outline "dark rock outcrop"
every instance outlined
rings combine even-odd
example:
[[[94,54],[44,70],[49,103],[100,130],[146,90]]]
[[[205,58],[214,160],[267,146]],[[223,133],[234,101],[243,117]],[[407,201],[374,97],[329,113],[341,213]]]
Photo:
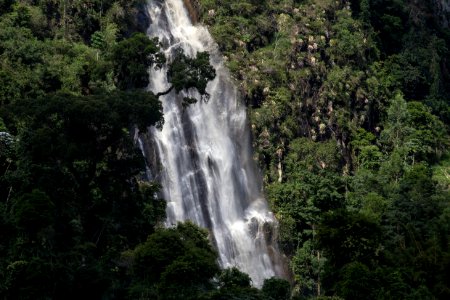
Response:
[[[134,23],[136,28],[139,32],[143,32],[145,33],[150,25],[150,17],[147,8],[145,4],[139,4],[136,9],[136,13]]]
[[[196,0],[183,0],[184,3],[187,10],[188,10],[191,20],[193,24],[197,23],[199,20],[199,2]]]
[[[434,0],[434,13],[442,27],[449,28],[450,24],[450,1],[446,0]]]

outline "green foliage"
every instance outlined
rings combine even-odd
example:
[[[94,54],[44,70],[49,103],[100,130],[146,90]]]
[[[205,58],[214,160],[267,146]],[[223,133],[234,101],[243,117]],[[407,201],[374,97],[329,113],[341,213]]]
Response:
[[[359,299],[364,295],[368,298],[370,298],[371,288],[372,283],[371,281],[369,268],[365,265],[359,262],[350,262],[341,269],[340,274],[341,279],[340,280],[336,287],[337,293],[345,299]]]
[[[14,0],[1,0],[0,3],[0,11],[4,12],[8,12],[11,8],[11,6],[14,2]]]
[[[163,54],[159,52],[159,48],[158,41],[149,39],[145,34],[139,33],[135,33],[131,37],[120,42],[112,49],[112,58],[116,83],[120,89],[146,88],[149,82],[148,73],[148,68],[153,65],[160,66],[165,62],[165,58]]]
[[[219,271],[216,259],[216,255],[207,238],[207,233],[190,222],[182,224],[180,222],[176,228],[158,229],[154,234],[150,235],[146,242],[136,247],[133,253],[132,282],[129,296],[133,299],[142,295],[155,295],[157,299],[197,299],[202,292],[212,288],[212,279]]]
[[[115,272],[119,267],[115,262],[122,251],[143,241],[145,237],[165,215],[165,202],[155,198],[156,187],[139,183],[138,178],[145,168],[142,155],[132,142],[128,129],[136,125],[143,128],[162,122],[161,104],[154,95],[143,92],[115,92],[115,93],[90,96],[76,96],[65,94],[58,94],[44,98],[22,100],[10,105],[2,111],[6,125],[18,138],[13,149],[15,153],[6,170],[2,169],[2,196],[5,200],[2,214],[14,216],[12,222],[6,218],[4,227],[12,226],[17,233],[15,238],[10,238],[2,251],[5,258],[1,263],[2,270],[8,270],[8,266],[16,261],[23,260],[29,262],[31,258],[36,258],[33,264],[27,264],[24,270],[5,274],[7,284],[2,291],[7,298],[20,293],[21,297],[44,298],[42,297],[59,298],[64,290],[78,289],[73,294],[74,299],[86,295],[90,289],[92,294],[100,297],[111,292],[112,281],[120,281],[120,274]],[[49,275],[47,279],[39,275],[41,271]],[[3,183],[9,188],[3,191]],[[51,259],[52,266],[46,262]]]
[[[443,190],[449,190],[450,186],[450,164],[449,155],[447,152],[442,158],[442,159],[439,164],[438,164],[433,167],[433,178]]]
[[[262,293],[269,299],[285,300],[289,300],[291,292],[290,291],[290,285],[288,281],[279,278],[271,277],[273,278],[265,279],[264,281],[262,289]]]
[[[412,130],[413,129],[406,125],[409,119],[409,115],[406,102],[401,94],[396,94],[387,112],[387,117],[385,130],[383,132],[381,138],[383,142],[393,148],[397,148],[405,143]]]
[[[218,281],[219,289],[208,294],[202,299],[219,300],[231,299],[236,300],[265,300],[265,295],[255,288],[251,287],[251,279],[247,274],[240,272],[237,268],[233,267],[228,269],[222,270],[219,276]]]
[[[234,288],[238,287],[243,288],[249,288],[251,285],[251,281],[250,277],[246,274],[239,271],[237,268],[233,267],[233,268],[223,270],[219,278],[220,286],[223,288]]]
[[[14,205],[13,209],[15,216],[15,220],[19,228],[27,232],[32,234],[50,225],[54,222],[55,214],[55,207],[51,200],[44,192],[37,190],[33,190],[32,192],[21,196]]]
[[[148,67],[161,67],[165,60],[157,40],[151,40],[142,33],[129,34],[138,28],[134,20],[137,5],[143,5],[141,1],[43,1],[0,1],[0,239],[0,299],[74,299],[87,298],[124,299],[135,291],[141,296],[148,291],[164,295],[165,299],[178,299],[179,284],[184,284],[185,295],[195,295],[211,286],[211,277],[217,273],[216,257],[203,234],[188,225],[180,225],[178,229],[182,239],[190,239],[194,250],[179,258],[161,274],[160,283],[154,288],[140,286],[141,281],[132,282],[129,276],[131,267],[121,260],[122,252],[136,247],[146,239],[165,218],[165,201],[157,197],[159,185],[143,181],[146,161],[132,139],[135,129],[145,133],[149,126],[161,127],[163,123],[162,106],[155,95],[139,90],[148,86]],[[215,76],[207,54],[199,54],[183,71],[195,73],[187,67],[195,68],[199,72],[200,88],[204,92],[207,81]],[[191,78],[190,87],[197,86]]]
[[[445,150],[449,145],[447,141],[447,133],[444,124],[436,116],[432,114],[429,108],[422,103],[418,102],[408,102],[409,126],[414,128],[411,138],[411,146],[415,159],[423,161],[432,161],[440,158]]]
[[[448,170],[449,73],[449,36],[442,13],[432,0],[362,0],[348,1],[314,0],[297,1],[289,0],[199,0],[202,19],[210,27],[248,105],[257,159],[263,169],[267,195],[280,224],[280,244],[291,260],[295,297],[325,299],[449,299],[450,225]],[[165,202],[156,197],[158,185],[141,182],[144,160],[131,139],[131,128],[162,124],[161,105],[154,94],[132,91],[148,86],[148,67],[160,67],[164,60],[157,41],[140,34],[130,35],[138,26],[132,17],[141,1],[0,1],[0,249],[0,298],[11,299],[137,299],[289,299],[289,286],[284,280],[268,279],[260,291],[250,286],[249,276],[231,268],[220,273],[206,233],[189,223],[169,229],[153,229],[165,216]],[[191,58],[179,52],[167,69],[172,88],[161,94],[195,88],[205,97],[207,82],[216,76],[206,52]],[[185,96],[184,108],[197,100]]]
[[[102,32],[98,31],[96,31],[91,37],[91,45],[95,48],[100,50],[104,50],[106,47],[106,43],[105,38]]]
[[[169,80],[177,92],[184,90],[188,90],[191,88],[196,88],[201,95],[208,96],[206,89],[207,83],[216,76],[215,69],[209,64],[209,54],[206,52],[198,52],[195,58],[191,58],[185,55],[182,51],[178,51],[170,65],[167,74]]]
[[[336,21],[331,28],[336,34],[333,39],[329,39],[330,47],[327,49],[329,53],[330,58],[339,65],[348,65],[355,64],[360,65],[366,63],[366,60],[376,58],[378,50],[374,44],[370,39],[371,39],[370,33],[365,32],[359,22],[351,17],[351,11],[341,10],[336,13],[337,20]]]
[[[380,245],[381,231],[377,224],[363,215],[358,213],[352,213],[338,210],[324,215],[323,219],[318,229],[317,235],[319,246],[326,251],[326,256],[330,264],[337,269],[348,263],[354,261],[371,262],[371,260],[376,260]]]
[[[318,1],[236,1],[200,0],[202,19],[210,28],[226,58],[230,70],[238,81],[249,110],[254,140],[255,155],[264,173],[264,181],[269,201],[280,223],[280,245],[290,258],[295,280],[294,293],[303,298],[331,295],[351,299],[383,299],[444,298],[448,293],[440,284],[446,276],[431,260],[430,251],[436,251],[436,259],[446,265],[448,250],[448,232],[433,225],[438,215],[443,217],[448,206],[448,184],[445,152],[448,147],[448,109],[449,89],[448,62],[449,37],[444,20],[449,18],[430,1],[392,0]],[[440,181],[437,187],[430,179],[434,177]],[[439,274],[433,279],[425,274]],[[429,269],[423,266],[429,261]],[[433,221],[423,223],[426,218]],[[420,268],[429,270],[421,273]]]
[[[331,140],[322,143],[312,142],[305,138],[301,138],[291,141],[289,148],[289,152],[285,159],[286,167],[286,171],[290,174],[294,175],[300,166],[308,170],[317,172],[324,169],[333,171],[337,169],[339,164],[338,158],[338,150],[335,142]]]
[[[147,86],[149,66],[160,67],[165,61],[157,40],[151,40],[142,33],[128,34],[138,28],[133,19],[139,1],[44,1],[0,1],[0,239],[0,299],[76,299],[87,298],[123,299],[135,292],[141,296],[148,292],[157,293],[166,299],[178,299],[181,285],[184,294],[196,298],[199,292],[211,288],[211,279],[217,272],[216,255],[209,245],[205,233],[188,224],[179,226],[176,233],[186,246],[183,256],[178,257],[160,273],[159,283],[154,286],[140,286],[142,281],[129,278],[132,267],[121,259],[124,251],[138,247],[165,217],[165,201],[156,197],[160,187],[154,183],[142,182],[145,170],[145,161],[132,138],[135,129],[145,133],[149,126],[163,126],[162,106],[154,94],[138,90]],[[189,61],[202,77],[199,87],[204,92],[207,81],[214,77],[214,69],[210,66],[208,54],[200,54],[198,58]],[[189,88],[195,86],[191,79]],[[184,72],[192,72],[186,67]]]

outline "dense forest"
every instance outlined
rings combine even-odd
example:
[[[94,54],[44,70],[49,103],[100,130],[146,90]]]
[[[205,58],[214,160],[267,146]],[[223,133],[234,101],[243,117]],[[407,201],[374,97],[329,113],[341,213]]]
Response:
[[[250,277],[235,268],[220,270],[216,253],[208,238],[208,232],[189,222],[170,228],[162,227],[166,202],[158,197],[159,185],[144,180],[145,162],[133,139],[137,130],[164,124],[160,95],[195,87],[204,95],[207,82],[216,76],[206,52],[190,59],[180,52],[167,70],[173,86],[167,91],[156,95],[147,91],[149,67],[159,67],[166,63],[158,42],[143,34],[149,24],[142,0],[59,0],[0,0],[0,299],[280,299],[450,299],[450,158],[449,147],[450,52],[449,12],[443,0],[206,0],[188,1],[199,22],[207,25],[215,38],[248,109],[256,160],[263,172],[266,196],[279,222],[279,244],[290,261],[291,280],[268,278],[260,290],[252,287]],[[185,99],[183,105],[196,105],[192,99]]]
[[[381,0],[336,1],[332,0],[255,0],[238,1],[200,0],[202,21],[208,24],[222,51],[248,105],[257,159],[263,171],[267,197],[280,223],[280,242],[284,251],[291,259],[291,268],[295,279],[294,292],[301,298],[335,296],[345,299],[446,299],[450,297],[449,152],[450,48],[449,11],[444,10],[445,1]]]

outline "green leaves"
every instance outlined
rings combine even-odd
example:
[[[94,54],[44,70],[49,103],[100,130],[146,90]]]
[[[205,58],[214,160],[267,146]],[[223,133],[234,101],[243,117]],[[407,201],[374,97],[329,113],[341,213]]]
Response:
[[[392,146],[390,147],[396,148],[404,143],[413,129],[408,126],[409,115],[406,102],[401,94],[397,93],[392,101],[387,113],[388,113],[386,125],[385,130],[383,131],[381,139],[386,141],[386,144]]]
[[[250,277],[246,274],[239,271],[237,268],[233,267],[234,268],[226,269],[221,273],[219,277],[220,285],[223,288],[234,288],[238,287],[243,288],[249,288],[251,285],[251,281]]]
[[[377,253],[379,249],[381,240],[381,230],[379,226],[371,220],[362,214],[349,212],[342,210],[338,210],[325,214],[318,229],[317,235],[319,246],[326,251],[326,257],[333,268],[338,269],[347,263],[354,261],[358,261],[370,263],[373,260],[377,260]]]
[[[55,207],[50,198],[43,192],[39,190],[33,190],[32,192],[22,195],[16,202],[13,208],[17,225],[26,232],[31,233],[36,233],[45,227],[53,224],[55,217]]]
[[[396,149],[403,148],[411,157],[413,162],[419,160],[432,161],[439,157],[443,152],[446,144],[445,137],[446,134],[443,123],[435,116],[430,113],[430,109],[421,103],[417,102],[412,102],[406,103],[401,95],[397,94],[393,100],[388,110],[388,114],[385,128],[381,134],[380,139],[388,149]]]
[[[262,293],[269,299],[267,300],[289,300],[291,295],[291,288],[289,282],[283,279],[272,277],[273,278],[265,279],[264,281],[262,289]]]
[[[107,46],[106,43],[105,38],[102,32],[98,31],[97,31],[93,33],[91,37],[91,45],[95,48],[100,50],[104,50]]]
[[[352,18],[350,11],[342,10],[343,11],[338,11],[336,15],[337,19],[336,23],[332,25],[332,29],[335,33],[334,38],[330,42],[330,46],[327,50],[331,59],[339,65],[346,65],[355,64],[360,65],[364,63],[369,59],[376,58],[377,50],[375,45],[368,34],[365,33],[360,22]]]
[[[198,52],[195,58],[188,58],[182,51],[178,51],[175,55],[174,60],[170,63],[167,75],[169,80],[177,92],[184,90],[188,90],[191,88],[196,88],[201,95],[205,97],[208,97],[206,90],[207,83],[211,80],[215,78],[216,74],[215,69],[210,65],[209,58],[209,54],[206,52]]]
[[[318,286],[322,294],[350,299],[392,299],[448,297],[448,289],[442,289],[443,278],[447,278],[436,265],[436,261],[447,264],[448,242],[448,226],[434,225],[438,214],[445,220],[447,203],[439,200],[448,197],[448,157],[444,154],[448,144],[448,107],[449,91],[448,58],[449,35],[443,24],[445,17],[430,1],[390,0],[320,1],[228,1],[202,0],[203,18],[225,54],[229,68],[239,83],[250,112],[256,155],[265,175],[266,190],[272,207],[280,223],[280,245],[291,258],[298,291],[305,298],[318,296]],[[328,240],[328,246],[318,244],[317,225]],[[433,175],[427,167],[444,159]],[[433,185],[432,177],[439,178],[441,190]],[[425,274],[440,274],[438,279]],[[314,258],[319,252],[321,259]]]
[[[133,254],[134,259],[133,266],[131,296],[136,297],[147,289],[153,287],[155,289],[152,293],[157,291],[158,299],[198,299],[200,294],[206,290],[211,289],[211,279],[218,273],[219,269],[216,261],[217,257],[207,238],[207,233],[195,225],[189,222],[187,223],[179,223],[176,228],[162,229],[158,229],[154,234],[150,235],[147,241],[136,248]],[[142,286],[143,290],[137,288]]]
[[[142,154],[132,141],[129,131],[137,125],[143,129],[163,121],[161,104],[152,93],[140,92],[116,92],[92,96],[76,96],[62,93],[42,98],[17,101],[2,111],[7,127],[18,136],[14,143],[14,160],[2,166],[1,181],[2,185],[1,194],[6,200],[2,205],[2,229],[11,223],[3,217],[13,214],[12,226],[17,232],[0,251],[6,257],[0,264],[3,271],[7,262],[34,257],[52,260],[52,267],[48,272],[50,277],[58,277],[62,280],[47,279],[55,285],[51,288],[44,286],[34,298],[48,297],[56,299],[62,290],[69,290],[81,285],[74,293],[74,298],[85,296],[89,285],[93,289],[90,294],[100,297],[113,286],[111,280],[121,281],[115,261],[121,252],[143,241],[165,214],[165,202],[155,197],[158,187],[138,185],[138,179],[145,170]],[[11,278],[11,286],[4,292],[12,296],[19,288],[20,276]],[[32,281],[23,283],[26,288],[37,288],[34,276]]]
[[[291,141],[288,154],[285,161],[287,171],[294,176],[300,165],[305,168],[311,171],[318,171],[323,169],[330,170],[336,170],[338,166],[338,156],[336,143],[331,140],[324,142],[314,142],[304,138],[298,138],[298,139]]]
[[[120,42],[113,48],[111,57],[113,62],[114,68],[115,80],[118,87],[123,90],[129,89],[146,88],[149,82],[148,70],[150,66],[161,66],[165,61],[164,54],[159,52],[159,47],[157,39],[150,40],[144,33],[134,33],[131,37]]]

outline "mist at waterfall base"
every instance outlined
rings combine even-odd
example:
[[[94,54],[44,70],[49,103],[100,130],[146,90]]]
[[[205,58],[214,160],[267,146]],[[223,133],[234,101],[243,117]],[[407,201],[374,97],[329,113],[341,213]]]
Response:
[[[275,244],[276,222],[263,196],[259,174],[252,157],[249,128],[247,123],[245,107],[239,102],[237,92],[224,65],[216,44],[205,27],[192,24],[182,0],[166,0],[164,1],[149,1],[148,7],[151,23],[147,34],[152,37],[158,36],[169,62],[177,49],[182,49],[186,55],[193,57],[197,52],[208,51],[211,57],[211,64],[216,70],[216,78],[208,84],[209,101],[202,101],[200,95],[194,90],[177,95],[174,91],[160,98],[163,104],[165,122],[162,130],[151,129],[148,135],[141,137],[140,144],[149,166],[148,178],[162,183],[162,196],[167,202],[167,217],[166,226],[173,226],[179,221],[189,220],[209,230],[212,241],[219,254],[219,263],[223,268],[236,267],[250,275],[254,286],[260,287],[265,279],[275,276],[284,277],[284,270],[281,257]],[[156,93],[167,90],[170,86],[166,77],[166,68],[150,70],[150,90]],[[186,109],[181,105],[181,99],[186,96],[194,97],[200,100]]]

